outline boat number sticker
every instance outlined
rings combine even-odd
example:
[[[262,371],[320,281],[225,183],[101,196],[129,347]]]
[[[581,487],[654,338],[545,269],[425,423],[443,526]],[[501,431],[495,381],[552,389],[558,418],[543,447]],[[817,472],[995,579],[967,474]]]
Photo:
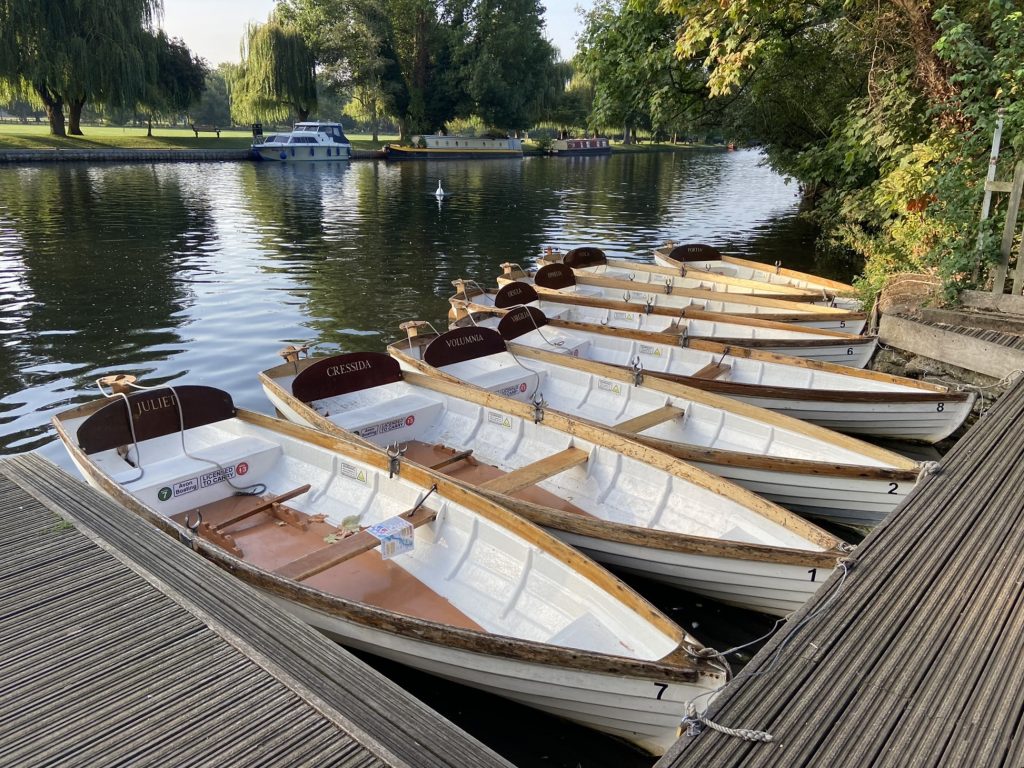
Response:
[[[245,462],[241,462],[236,466],[235,471],[238,476],[243,476],[248,473],[249,468],[248,464]]]
[[[412,425],[415,420],[415,416],[411,415],[407,417],[402,417],[385,422],[378,423],[364,428],[359,431],[359,435],[364,438],[368,438],[383,434]]]
[[[366,484],[367,480],[366,471],[355,466],[340,461],[339,466],[339,472],[343,475],[362,483]]]
[[[639,347],[639,352],[643,354],[655,356],[661,356],[663,351],[659,348],[653,346],[640,344]]]
[[[528,387],[526,383],[523,382],[517,385],[514,385],[497,390],[496,393],[503,396],[510,397],[514,396],[519,393],[525,393]]]
[[[614,319],[617,319],[627,321],[631,321],[635,320],[635,314],[625,312],[617,311],[612,313]]]
[[[487,417],[489,423],[498,425],[507,429],[512,429],[512,422],[511,418],[503,414],[495,412],[488,412]]]
[[[600,379],[598,381],[598,389],[601,390],[610,392],[616,395],[622,395],[622,387],[621,383]]]

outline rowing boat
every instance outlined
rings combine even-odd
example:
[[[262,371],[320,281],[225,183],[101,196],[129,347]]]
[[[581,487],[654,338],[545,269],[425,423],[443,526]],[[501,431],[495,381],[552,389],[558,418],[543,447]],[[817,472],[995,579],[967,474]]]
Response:
[[[601,276],[619,279],[626,279],[640,283],[664,283],[667,278],[682,278],[671,283],[686,288],[754,294],[770,297],[802,301],[820,301],[828,303],[834,294],[824,290],[799,287],[784,283],[766,282],[705,270],[695,265],[689,266],[670,267],[636,260],[609,259],[600,248],[585,246],[572,249],[564,254],[548,248],[544,256],[537,261],[539,267],[554,264],[563,264],[572,269],[577,276]]]
[[[515,341],[513,352],[522,347],[554,351],[560,354],[615,366],[739,399],[745,402],[845,433],[930,443],[949,437],[965,420],[973,407],[974,394],[917,380],[699,340],[690,340],[686,346],[651,343],[630,338],[630,332],[596,333],[577,325],[549,328],[542,311],[524,306],[501,317],[466,318],[456,324],[465,327],[483,326],[497,329],[506,342]]]
[[[659,754],[672,742],[687,701],[725,682],[727,668],[698,658],[701,645],[613,575],[533,525],[443,475],[388,456],[382,451],[234,407],[229,394],[209,387],[174,386],[78,406],[53,418],[58,434],[87,481],[165,531],[181,537],[208,558],[279,601],[286,609],[344,644],[491,692],[629,740]]]
[[[751,294],[725,293],[720,291],[682,288],[674,286],[675,278],[666,278],[670,283],[659,285],[594,275],[576,276],[572,269],[562,264],[548,264],[532,273],[523,271],[516,264],[502,263],[502,273],[497,279],[499,286],[515,281],[530,283],[539,293],[563,293],[648,302],[677,310],[692,309],[771,320],[853,333],[861,333],[866,325],[865,313],[811,303]]]
[[[784,616],[804,603],[835,564],[842,542],[822,529],[744,489],[626,437],[548,409],[543,402],[524,402],[463,384],[402,370],[395,359],[379,353],[351,353],[328,358],[296,360],[263,372],[259,379],[272,404],[287,418],[337,435],[356,436],[379,445],[405,446],[405,459],[434,466],[536,523],[605,564],[747,608]],[[431,352],[442,360],[459,359],[473,333],[450,337]],[[536,381],[524,381],[521,370],[508,377],[507,385],[531,394]]]
[[[690,339],[708,339],[722,344],[740,346],[859,368],[867,366],[877,346],[876,338],[755,318],[741,318],[726,314],[693,312],[657,306],[652,302],[641,304],[598,297],[557,292],[540,294],[527,282],[508,282],[495,292],[460,279],[453,282],[458,292],[449,299],[452,310],[448,315],[454,322],[472,313],[490,312],[502,314],[517,306],[529,305],[541,310],[554,328],[567,323],[584,324],[596,332],[611,333],[613,328],[627,330],[634,339],[670,344],[688,343]]]
[[[781,260],[772,265],[724,254],[714,247],[702,244],[689,244],[677,245],[671,241],[654,251],[655,264],[677,270],[693,271],[697,270],[769,284],[787,286],[816,291],[824,291],[831,296],[848,296],[855,292],[853,285],[782,267]]]
[[[405,323],[409,343],[391,345],[388,351],[408,369],[478,386],[519,399],[527,399],[535,389],[550,409],[601,425],[721,476],[798,513],[819,517],[846,525],[870,527],[880,522],[914,487],[922,467],[917,462],[855,438],[724,397],[653,377],[638,377],[622,369],[540,349],[519,346],[512,355],[497,332],[488,328],[458,329],[441,335],[420,333],[424,323]],[[457,361],[438,366],[426,362],[429,344],[445,345],[448,338],[465,338]]]

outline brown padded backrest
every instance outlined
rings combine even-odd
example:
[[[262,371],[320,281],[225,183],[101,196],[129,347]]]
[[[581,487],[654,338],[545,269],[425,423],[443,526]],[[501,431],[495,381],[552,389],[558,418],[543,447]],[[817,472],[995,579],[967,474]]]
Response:
[[[562,260],[562,263],[571,268],[583,268],[606,265],[607,261],[605,253],[599,248],[588,246],[571,249]]]
[[[494,300],[494,306],[503,309],[538,301],[539,297],[535,289],[530,284],[521,282],[510,282],[501,287],[496,294]]]
[[[112,398],[110,402],[85,420],[77,430],[78,445],[87,455],[133,443],[132,429],[134,425],[135,440],[141,441],[180,431],[183,418],[185,430],[235,417],[236,411],[230,395],[225,391],[211,387],[190,385],[182,385],[138,392],[128,396],[128,403],[121,397]]]
[[[375,352],[356,352],[342,354],[321,360],[306,368],[297,375],[292,384],[292,394],[301,401],[307,403],[403,380],[398,361],[386,354]]]
[[[713,247],[705,244],[683,244],[675,247],[669,254],[669,258],[682,262],[705,261],[716,261],[722,258],[720,251]]]
[[[434,367],[441,367],[506,351],[506,345],[500,334],[493,329],[474,326],[468,326],[451,330],[439,336],[429,344],[423,354],[423,361]]]
[[[555,290],[559,290],[568,287],[574,286],[576,282],[572,268],[560,263],[546,265],[537,270],[534,276],[534,283],[538,286]]]
[[[521,307],[510,312],[503,316],[498,325],[498,332],[505,341],[509,341],[547,324],[547,318],[540,310],[534,307]]]

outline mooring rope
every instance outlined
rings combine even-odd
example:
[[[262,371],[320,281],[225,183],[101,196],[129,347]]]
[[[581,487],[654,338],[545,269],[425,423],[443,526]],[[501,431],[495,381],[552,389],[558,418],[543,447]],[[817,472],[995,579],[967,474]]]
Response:
[[[724,684],[702,694],[687,702],[687,714],[681,720],[679,728],[680,734],[685,726],[687,736],[696,737],[707,727],[724,734],[749,741],[770,742],[775,738],[769,732],[750,729],[735,729],[716,723],[707,717],[708,704],[702,711],[697,711],[697,702],[703,699],[715,696],[726,686]],[[749,680],[768,673],[773,669],[785,647],[803,628],[827,610],[838,596],[844,591],[846,579],[850,570],[850,563],[845,558],[837,560],[837,565],[842,571],[839,583],[828,597],[812,611],[805,615],[778,645],[767,662],[759,669],[748,674],[743,671],[730,682],[733,686],[741,680]],[[746,647],[772,635],[781,621],[786,619],[780,619],[768,633],[746,644],[714,655],[724,656]],[[701,652],[692,652],[695,656]]]

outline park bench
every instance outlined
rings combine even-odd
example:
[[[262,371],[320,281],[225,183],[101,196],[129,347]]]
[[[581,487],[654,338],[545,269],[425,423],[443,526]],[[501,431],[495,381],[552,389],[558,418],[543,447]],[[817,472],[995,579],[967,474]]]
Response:
[[[216,133],[216,137],[220,139],[221,128],[213,126],[197,125],[193,123],[190,126],[194,133],[196,138],[198,138],[200,132],[211,132]]]

